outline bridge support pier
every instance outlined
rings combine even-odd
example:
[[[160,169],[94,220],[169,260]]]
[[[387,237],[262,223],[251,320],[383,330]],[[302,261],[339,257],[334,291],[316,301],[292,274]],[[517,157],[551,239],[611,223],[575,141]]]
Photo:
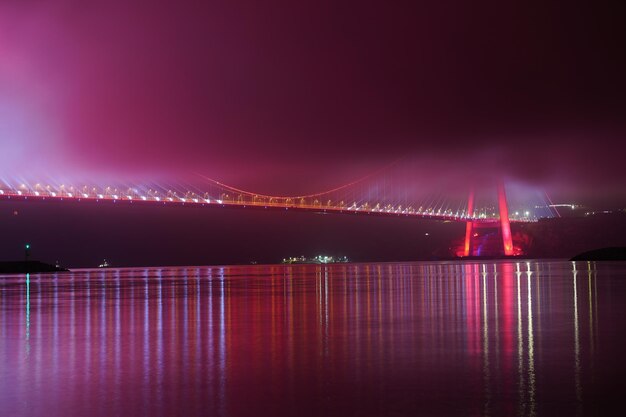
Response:
[[[470,256],[472,248],[471,247],[471,242],[473,230],[473,221],[466,221],[466,231],[464,245],[464,253],[463,251],[465,257]],[[472,216],[474,208],[474,190],[471,188],[468,200],[468,205],[467,212],[468,216]]]
[[[497,194],[500,220],[499,221],[499,226],[502,237],[503,253],[506,256],[510,256],[514,254],[513,247],[506,195],[504,185],[501,181],[497,186]],[[463,251],[463,256],[467,257],[473,255],[472,239],[475,226],[473,220],[466,221],[466,230]],[[467,212],[468,216],[472,216],[474,208],[474,191],[473,188],[470,192],[468,199],[468,207]]]

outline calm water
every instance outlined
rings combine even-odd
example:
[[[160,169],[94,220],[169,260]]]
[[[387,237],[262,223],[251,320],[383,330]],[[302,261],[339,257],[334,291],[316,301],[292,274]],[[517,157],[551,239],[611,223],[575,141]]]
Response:
[[[108,416],[438,416],[624,415],[615,408],[625,403],[624,383],[626,339],[626,263],[530,262],[371,264],[82,270],[67,274],[0,277],[0,416]]]

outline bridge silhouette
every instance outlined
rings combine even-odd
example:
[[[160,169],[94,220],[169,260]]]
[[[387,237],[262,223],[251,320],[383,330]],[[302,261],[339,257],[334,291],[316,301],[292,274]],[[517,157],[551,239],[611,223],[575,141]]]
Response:
[[[123,204],[193,206],[249,209],[286,210],[371,216],[404,217],[466,223],[463,248],[456,254],[463,257],[483,255],[475,249],[482,230],[491,230],[491,235],[496,237],[499,254],[508,256],[521,254],[514,248],[511,231],[511,223],[527,223],[537,221],[537,217],[531,215],[527,209],[510,217],[505,187],[501,181],[497,185],[497,209],[492,205],[477,206],[474,189],[469,190],[463,201],[447,198],[441,194],[422,195],[418,197],[394,190],[393,182],[380,177],[378,172],[335,188],[317,193],[287,196],[271,195],[244,190],[204,176],[197,176],[203,180],[201,185],[173,184],[147,184],[87,185],[34,182],[0,180],[0,200],[88,202]]]

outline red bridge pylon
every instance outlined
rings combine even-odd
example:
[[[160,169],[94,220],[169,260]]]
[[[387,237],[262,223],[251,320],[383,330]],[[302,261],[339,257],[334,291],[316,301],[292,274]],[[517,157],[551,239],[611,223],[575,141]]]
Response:
[[[513,245],[508,210],[505,188],[503,183],[499,182],[497,186],[497,192],[499,211],[499,226],[502,238],[502,253],[506,256],[514,255]],[[467,257],[473,254],[472,239],[474,236],[474,229],[477,227],[484,227],[484,225],[479,225],[472,218],[466,222],[466,231],[463,252],[463,256]],[[471,188],[468,199],[468,207],[467,211],[470,216],[472,216],[474,208],[474,190]]]

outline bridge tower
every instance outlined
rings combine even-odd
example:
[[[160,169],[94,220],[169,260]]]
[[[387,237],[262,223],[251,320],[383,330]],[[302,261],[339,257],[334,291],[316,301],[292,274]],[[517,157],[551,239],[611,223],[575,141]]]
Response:
[[[499,212],[499,216],[500,218],[498,224],[502,238],[502,245],[503,253],[506,257],[514,254],[507,202],[505,188],[503,182],[499,182],[497,186],[497,193]],[[472,220],[466,221],[466,231],[463,252],[463,256],[469,256],[473,253],[472,242],[474,231],[479,225]],[[468,199],[468,214],[472,215],[474,208],[474,190],[471,188]]]
[[[503,182],[498,182],[498,200],[500,219],[500,227],[502,235],[504,255],[508,256],[513,255],[513,248],[507,202],[505,190]]]

